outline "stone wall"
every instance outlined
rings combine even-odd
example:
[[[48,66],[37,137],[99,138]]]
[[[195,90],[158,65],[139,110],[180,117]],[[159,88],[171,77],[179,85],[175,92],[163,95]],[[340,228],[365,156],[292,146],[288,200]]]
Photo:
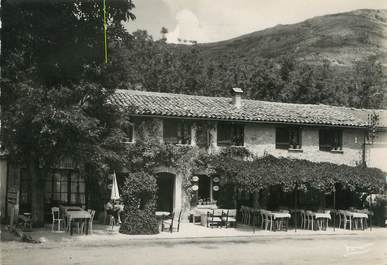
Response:
[[[387,131],[379,131],[377,133],[373,143],[367,144],[366,147],[367,152],[366,153],[366,158],[367,165],[371,167],[375,167],[379,168],[385,172],[387,172]]]
[[[257,156],[262,156],[266,154],[272,155],[278,157],[286,157],[300,159],[305,159],[316,162],[328,162],[353,166],[360,164],[362,161],[365,130],[357,129],[343,128],[343,147],[342,152],[328,152],[319,150],[319,128],[315,127],[303,127],[301,136],[302,142],[301,150],[293,151],[281,149],[276,149],[275,142],[276,132],[275,125],[255,124],[246,124],[244,132],[244,147]],[[216,153],[223,148],[217,146],[217,121],[195,121],[191,131],[191,145],[195,147],[197,143],[201,143],[206,139],[207,144],[206,151],[209,153]],[[158,118],[135,119],[135,128],[134,139],[151,139],[163,144],[163,120]],[[387,171],[385,160],[381,158],[386,155],[386,144],[381,143],[387,143],[387,132],[378,138],[377,144],[371,145],[366,145],[366,160],[369,166],[373,166],[378,167]],[[176,169],[175,179],[174,202],[174,208],[180,208],[184,210],[184,219],[186,219],[190,205],[189,202],[189,197],[184,187],[184,181],[188,178]]]
[[[362,145],[365,131],[353,129],[343,129],[343,152],[328,152],[319,150],[319,132],[318,128],[306,127],[302,129],[302,143],[301,150],[293,151],[281,149],[276,149],[275,142],[275,126],[269,125],[263,125],[247,124],[245,127],[245,147],[251,152],[258,156],[262,156],[265,154],[269,154],[278,157],[286,157],[300,159],[305,159],[316,162],[329,162],[339,164],[345,164],[353,166],[362,162]]]

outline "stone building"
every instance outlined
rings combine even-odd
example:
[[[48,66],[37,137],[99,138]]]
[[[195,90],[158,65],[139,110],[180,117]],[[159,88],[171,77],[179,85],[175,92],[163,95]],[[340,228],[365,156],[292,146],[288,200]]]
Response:
[[[161,144],[166,143],[182,146],[194,146],[207,153],[215,153],[229,147],[246,149],[257,156],[268,154],[275,156],[310,160],[316,162],[328,162],[353,166],[366,162],[368,166],[377,167],[387,173],[387,110],[370,110],[322,105],[282,103],[242,99],[243,93],[242,89],[233,89],[231,98],[211,97],[126,90],[117,90],[111,99],[109,104],[115,104],[130,117],[132,126],[127,130],[127,137],[123,141],[130,145],[139,140],[153,139]],[[72,204],[83,205],[87,204],[87,182],[75,169],[73,164],[70,160],[60,162],[53,174],[48,177],[42,187],[47,208],[54,202],[62,204]],[[6,162],[4,155],[0,156],[1,190],[1,216],[4,217],[7,210],[5,203],[16,195],[16,201],[21,211],[29,211],[31,200],[31,180],[23,168],[13,167],[11,161]],[[158,209],[170,211],[175,208],[186,208],[190,206],[183,187],[185,176],[175,168],[159,166],[154,170],[159,186],[159,194]],[[194,172],[198,182],[197,195],[199,199],[213,201],[216,196],[217,178],[204,172]],[[378,114],[379,122],[375,129],[375,137],[370,138],[370,122],[369,115]]]
[[[150,138],[161,143],[196,146],[209,153],[215,153],[227,147],[239,148],[245,148],[257,156],[268,154],[278,157],[284,157],[309,160],[315,162],[326,162],[355,166],[364,163],[372,167],[377,167],[387,173],[387,163],[382,162],[387,159],[387,110],[370,110],[322,105],[281,103],[242,99],[243,93],[241,89],[233,89],[231,98],[210,97],[125,90],[118,90],[110,102],[119,106],[124,111],[129,114],[133,125],[128,133],[128,144],[132,143],[139,139]],[[157,169],[157,173],[160,193],[159,200],[166,200],[158,204],[159,210],[169,210],[182,207],[186,200],[182,185],[184,177],[172,168],[165,167]],[[195,172],[199,180],[198,198],[213,200],[215,192],[212,187],[217,184],[204,172]],[[374,112],[380,117],[376,130],[376,135],[372,140],[369,133],[370,117]]]

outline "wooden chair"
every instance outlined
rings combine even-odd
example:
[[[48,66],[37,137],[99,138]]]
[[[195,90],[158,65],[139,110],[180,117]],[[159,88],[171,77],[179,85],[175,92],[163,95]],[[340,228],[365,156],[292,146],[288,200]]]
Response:
[[[228,210],[224,210],[223,213],[222,220],[225,225],[225,229],[226,228],[231,224],[234,224],[234,227],[236,227],[236,222],[237,210],[235,209],[226,209]]]
[[[96,211],[91,209],[86,210],[89,212],[91,217],[89,221],[89,230],[91,234],[92,232],[92,227],[95,214]],[[84,223],[82,223],[82,225],[81,230],[84,231]]]
[[[272,216],[270,211],[265,210],[261,210],[262,218],[262,227],[264,223],[265,229],[266,230],[268,230],[269,227],[271,228],[269,230],[272,230],[273,228],[273,216]]]
[[[60,212],[59,207],[53,207],[51,208],[52,218],[52,231],[54,231],[55,222],[58,223],[58,231],[62,230],[60,229],[61,225],[64,220],[63,218],[60,218]]]
[[[314,230],[314,221],[313,212],[309,210],[307,210],[306,212],[305,210],[306,222],[306,228],[309,229]]]
[[[85,225],[81,221],[76,219],[71,221],[71,224],[66,218],[67,229],[66,227],[67,231],[70,231],[71,229],[70,225],[71,226],[76,225],[77,229],[77,233],[80,234],[83,229],[83,225]],[[79,209],[75,208],[73,209],[67,209],[66,213],[67,212],[76,211],[79,211]]]
[[[23,214],[18,216],[19,225],[23,228],[23,231],[32,231],[32,222],[31,213],[23,213]]]
[[[249,207],[245,206],[241,206],[242,223],[248,225],[250,222],[250,211]]]
[[[253,209],[252,212],[252,225],[255,226],[259,226],[262,222],[261,223],[262,218],[260,218],[261,216],[261,209]]]
[[[339,228],[341,228],[341,224],[343,223],[343,229],[346,229],[347,227],[348,224],[350,229],[352,228],[351,225],[351,219],[348,214],[347,211],[343,210],[340,210],[338,211],[339,215]]]
[[[109,219],[109,226],[111,226],[111,231],[115,230],[114,229],[114,225],[115,227],[116,221],[114,215],[110,214],[108,215]]]
[[[221,209],[213,209],[212,212],[210,211],[207,212],[207,227],[209,227],[213,228],[213,226],[221,227],[222,225],[223,210]]]
[[[261,230],[262,230],[264,225],[265,219],[265,213],[264,215],[265,211],[264,209],[261,209],[259,210],[261,219],[260,218],[261,222],[260,225],[261,223]]]
[[[176,233],[177,232],[179,232],[181,219],[182,210],[180,210],[177,216],[175,210],[172,214],[170,219],[167,219],[163,220],[163,224],[164,230],[166,227],[171,234],[175,228]]]

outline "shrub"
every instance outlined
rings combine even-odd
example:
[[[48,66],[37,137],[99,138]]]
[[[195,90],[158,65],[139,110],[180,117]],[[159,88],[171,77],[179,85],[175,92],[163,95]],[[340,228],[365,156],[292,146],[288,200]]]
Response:
[[[123,214],[123,222],[120,228],[120,232],[126,234],[155,234],[159,232],[158,227],[158,223],[155,214],[157,191],[157,185],[155,177],[145,172],[136,172],[134,173],[130,173],[126,179],[122,188],[122,197],[125,208]]]

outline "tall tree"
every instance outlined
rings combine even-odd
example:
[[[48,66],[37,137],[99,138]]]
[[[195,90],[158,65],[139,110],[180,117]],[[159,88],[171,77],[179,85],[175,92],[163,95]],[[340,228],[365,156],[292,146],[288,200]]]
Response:
[[[363,108],[378,108],[383,101],[384,93],[383,86],[387,85],[383,80],[383,75],[381,62],[374,56],[370,56],[369,58],[355,62],[354,69],[354,76],[353,85],[356,96],[352,104],[356,107]]]
[[[2,5],[2,78],[1,82],[2,92],[1,99],[3,126],[1,138],[10,153],[9,160],[25,164],[32,178],[32,210],[34,224],[42,224],[44,216],[42,182],[46,173],[63,157],[70,156],[81,165],[89,163],[101,164],[109,160],[119,159],[120,146],[117,140],[123,131],[112,129],[117,121],[114,108],[107,105],[107,99],[114,91],[117,84],[110,73],[115,66],[111,64],[103,65],[103,10],[102,1],[97,0],[83,1],[79,0],[59,1],[54,0],[38,1],[17,0],[11,1],[3,0]],[[135,18],[131,11],[134,6],[130,0],[109,1],[107,6],[109,43],[114,44],[129,37],[120,23]]]

